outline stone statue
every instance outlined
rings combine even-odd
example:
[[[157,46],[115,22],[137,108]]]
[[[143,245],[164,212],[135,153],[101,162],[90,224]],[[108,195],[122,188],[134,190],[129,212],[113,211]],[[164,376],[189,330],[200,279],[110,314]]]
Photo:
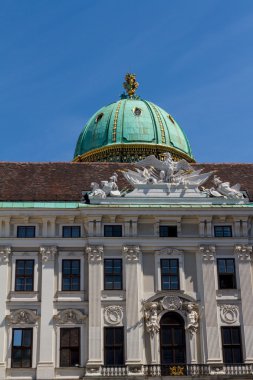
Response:
[[[192,333],[196,332],[198,328],[198,324],[199,316],[197,309],[197,307],[194,303],[190,302],[186,304],[185,309],[186,307],[187,317],[187,322],[186,329],[187,329]]]
[[[158,310],[159,304],[156,302],[149,302],[144,305],[144,312],[146,323],[146,325],[147,331],[153,335],[155,333],[159,332],[160,327],[158,319]]]
[[[117,173],[112,173],[114,174],[110,177],[109,181],[101,181],[101,189],[98,183],[94,182],[91,183],[92,192],[88,195],[90,199],[104,199],[108,196],[116,197],[120,197],[121,195],[120,191],[118,190],[117,181],[117,177],[118,177]]]
[[[214,176],[213,182],[217,188],[216,190],[225,197],[233,199],[243,199],[244,197],[241,191],[240,190],[240,186],[241,185],[237,184],[231,187],[229,182],[222,182],[218,176]]]

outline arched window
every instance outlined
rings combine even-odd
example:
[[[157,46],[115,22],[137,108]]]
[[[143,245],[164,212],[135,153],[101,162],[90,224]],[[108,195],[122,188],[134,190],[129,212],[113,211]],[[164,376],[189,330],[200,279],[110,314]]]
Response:
[[[161,318],[160,325],[160,347],[161,363],[162,365],[175,364],[186,364],[186,357],[185,334],[185,324],[183,319],[178,313],[174,312],[168,312]]]

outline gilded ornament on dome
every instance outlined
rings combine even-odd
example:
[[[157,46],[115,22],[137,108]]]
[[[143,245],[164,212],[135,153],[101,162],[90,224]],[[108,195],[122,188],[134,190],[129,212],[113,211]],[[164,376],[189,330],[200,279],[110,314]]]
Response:
[[[135,92],[137,89],[139,85],[139,84],[136,80],[136,75],[131,73],[127,73],[125,77],[125,83],[124,81],[123,86],[127,93],[130,98],[132,98],[134,96]]]

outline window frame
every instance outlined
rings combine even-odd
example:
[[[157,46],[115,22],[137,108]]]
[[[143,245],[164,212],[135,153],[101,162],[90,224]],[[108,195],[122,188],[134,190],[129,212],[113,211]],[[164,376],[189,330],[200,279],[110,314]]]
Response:
[[[19,300],[24,299],[24,300],[28,298],[37,301],[38,299],[38,252],[31,252],[27,253],[23,252],[16,252],[14,251],[12,256],[12,260],[11,281],[11,290],[10,297],[11,295],[11,300]],[[33,286],[33,291],[15,291],[15,283],[16,265],[16,261],[18,260],[34,260]]]
[[[118,291],[123,290],[123,262],[122,258],[108,257],[106,258],[104,258],[103,263],[104,270],[103,271],[104,289],[104,290],[108,291],[107,290],[111,291],[112,290],[116,290]],[[118,274],[112,271],[112,273],[108,274],[105,272],[106,268],[106,264],[105,266],[106,261],[108,261],[111,260],[114,262],[117,260],[121,262],[121,268],[120,274]],[[106,282],[106,276],[110,276],[114,279],[116,277],[120,276],[120,280],[121,286],[120,288],[115,287],[114,285],[115,281],[111,282],[113,283],[113,287],[111,288],[106,286],[106,284],[109,282]],[[112,265],[112,269],[116,268],[114,267],[116,266]]]
[[[161,290],[170,291],[175,291],[180,290],[180,283],[179,266],[179,259],[177,258],[162,258],[160,259],[161,277]],[[163,267],[162,263],[166,261],[170,261],[168,262],[176,261],[177,263],[177,272],[176,276],[173,272],[166,273],[168,274],[163,274]],[[164,288],[163,284],[164,284],[163,280],[164,279],[162,278],[166,276],[170,278],[174,276],[178,278],[178,286],[177,288],[173,288],[167,289],[169,288]],[[171,268],[171,265],[169,265],[169,268]]]
[[[222,350],[223,360],[224,364],[241,364],[244,362],[243,359],[243,350],[242,343],[241,330],[241,326],[221,326],[221,336]],[[225,359],[225,349],[229,349],[232,351],[232,355],[234,358],[234,354],[235,355],[233,350],[238,348],[240,349],[240,353],[241,361],[239,362],[233,360],[232,362],[226,362]],[[222,333],[226,330],[229,330],[230,334],[231,342],[232,340],[232,330],[237,330],[238,332],[239,339],[239,343],[232,343],[232,342],[229,344],[224,343],[224,333]]]
[[[115,224],[111,223],[106,223],[104,224],[103,225],[103,237],[112,238],[120,238],[124,236],[123,225],[122,223],[116,223],[118,224],[114,223]],[[115,236],[114,237],[113,232],[111,236],[110,235],[106,235],[105,232],[106,227],[112,227],[110,228],[117,227],[121,227],[121,235],[119,236]]]
[[[107,366],[113,367],[124,366],[125,364],[125,346],[124,348],[125,342],[125,334],[124,327],[122,326],[116,326],[118,327],[112,326],[104,326],[104,365]],[[115,360],[113,364],[108,363],[107,360],[107,355],[108,349],[114,349],[113,355],[115,359],[115,352],[117,348],[121,348],[122,352],[121,351],[122,358],[122,362],[120,363],[115,363]],[[107,344],[106,339],[107,331],[113,331],[114,335],[113,340],[114,340],[113,344]],[[121,342],[119,343],[115,343],[115,331],[121,331],[122,337]]]
[[[155,252],[155,291],[165,291],[162,289],[161,278],[161,269],[160,260],[163,259],[178,259],[179,269],[179,284],[180,288],[179,290],[175,290],[175,292],[181,291],[185,291],[185,281],[184,260],[184,255],[183,251],[168,247]],[[193,297],[197,296],[195,295],[197,294],[192,292],[192,297]],[[168,292],[174,292],[172,291],[174,290],[170,291]]]
[[[214,233],[214,237],[217,238],[229,238],[233,237],[233,232],[232,225],[230,224],[223,225],[219,224],[215,224],[213,229]],[[224,228],[229,228],[230,231],[230,235],[228,236],[224,236]],[[217,236],[216,231],[219,228],[221,228],[222,234],[221,236]]]
[[[15,280],[14,291],[17,292],[33,292],[34,290],[34,280],[35,264],[35,260],[33,259],[28,258],[26,259],[16,259],[15,262]],[[24,274],[22,275],[17,274],[17,263],[22,261],[25,262],[31,261],[33,264],[33,268],[32,275],[29,276]],[[32,290],[23,289],[21,290],[17,289],[17,279],[21,277],[24,278],[32,278]]]
[[[72,225],[73,224],[69,225],[68,224],[64,225],[61,225],[61,237],[65,239],[78,239],[82,237],[82,230],[81,225],[76,224]],[[79,235],[78,237],[72,236],[72,229],[74,228],[79,228]],[[66,228],[70,228],[71,230],[71,236],[64,236],[64,229]]]
[[[11,368],[15,368],[13,369],[20,368],[33,368],[33,338],[34,340],[33,333],[33,328],[31,327],[14,327],[16,328],[12,328],[11,352]],[[23,359],[23,355],[22,354],[24,350],[30,349],[30,365],[28,366],[13,366],[13,352],[15,347],[20,347],[21,353],[21,363]],[[31,342],[30,346],[25,346],[22,344],[23,336],[23,331],[26,330],[30,330],[31,332]],[[14,346],[14,334],[16,330],[21,330],[22,332],[21,342],[21,346]]]
[[[221,290],[237,289],[237,279],[236,266],[236,262],[234,258],[232,257],[217,257],[216,261],[217,271],[217,279],[218,289]],[[229,260],[233,261],[234,272],[230,272],[224,271],[226,272],[220,272],[219,269],[219,261],[220,263],[223,259],[225,262],[225,269],[227,266],[226,262]],[[227,287],[221,286],[221,276],[226,277],[232,276],[233,286],[234,287]]]
[[[37,226],[33,224],[29,225],[16,225],[16,238],[21,239],[30,239],[30,238],[32,239],[37,237]],[[30,236],[18,236],[19,230],[21,228],[26,228],[24,229],[33,228],[34,230],[34,236],[28,237]]]
[[[77,258],[65,258],[61,260],[61,271],[62,275],[61,282],[61,287],[62,291],[68,292],[79,291],[80,291],[81,287],[81,260]],[[64,263],[68,261],[72,262],[71,263],[71,270],[72,268],[72,263],[73,261],[77,261],[79,264],[79,273],[78,275],[74,275],[71,273],[68,275],[64,274],[64,270],[63,272],[64,267]],[[71,287],[70,285],[70,289],[64,289],[64,278],[70,278],[70,282],[72,286],[72,278],[78,278],[79,280],[78,289],[71,289]]]
[[[80,368],[81,366],[81,331],[80,327],[74,326],[70,326],[72,327],[60,327],[59,330],[59,367],[62,368]],[[69,358],[71,358],[71,352],[72,354],[71,348],[75,349],[73,348],[78,347],[78,353],[79,361],[78,365],[70,365],[72,366],[66,365],[62,365],[61,352],[63,349],[67,349],[70,350],[69,354]],[[61,342],[62,338],[62,334],[63,330],[77,330],[78,332],[78,346],[71,346],[71,344],[69,341],[69,346],[63,347],[62,346]]]
[[[160,224],[159,227],[159,237],[162,238],[177,238],[178,236],[178,227],[177,225],[173,225],[169,224],[168,225],[164,224]],[[161,231],[163,228],[167,228],[168,230],[168,234],[163,236],[162,237]],[[169,234],[169,230],[170,228],[174,228],[176,232],[176,236],[172,235]]]

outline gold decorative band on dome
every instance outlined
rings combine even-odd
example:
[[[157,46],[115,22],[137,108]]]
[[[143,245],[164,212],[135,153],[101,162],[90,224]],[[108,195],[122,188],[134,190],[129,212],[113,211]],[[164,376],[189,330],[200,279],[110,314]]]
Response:
[[[119,110],[121,105],[121,101],[120,100],[116,109],[115,116],[113,124],[112,139],[113,142],[116,142],[116,138],[117,126],[118,118]]]
[[[159,113],[156,108],[151,102],[150,105],[153,109],[154,110],[158,120],[160,128],[161,134],[162,143],[166,144],[165,133],[164,126],[162,122],[162,120],[159,114]]]
[[[108,145],[101,148],[95,149],[78,156],[74,158],[73,162],[135,162],[145,158],[150,155],[154,155],[158,158],[162,160],[164,159],[164,153],[170,152],[174,160],[184,159],[189,162],[195,162],[195,160],[191,157],[185,153],[178,150],[176,148],[158,144],[157,145],[149,144],[111,144],[113,145]]]

